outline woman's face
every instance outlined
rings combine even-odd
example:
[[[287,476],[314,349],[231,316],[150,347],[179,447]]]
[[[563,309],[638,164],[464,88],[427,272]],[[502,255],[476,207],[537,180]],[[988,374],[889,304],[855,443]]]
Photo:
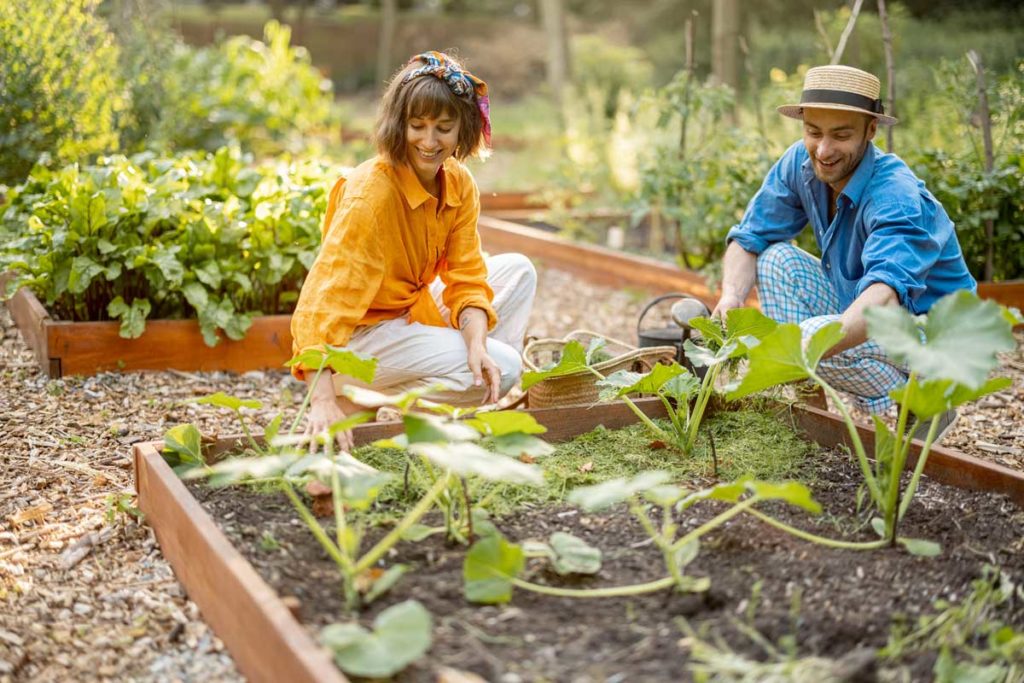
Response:
[[[424,117],[409,117],[406,128],[406,147],[408,162],[425,188],[432,191],[438,170],[445,160],[454,154],[457,145],[459,132],[459,120],[450,113],[442,113],[438,118]]]

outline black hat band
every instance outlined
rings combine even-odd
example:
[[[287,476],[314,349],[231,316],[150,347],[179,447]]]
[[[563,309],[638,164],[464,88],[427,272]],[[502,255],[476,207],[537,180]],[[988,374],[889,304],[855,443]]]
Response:
[[[858,94],[845,91],[824,89],[803,90],[800,104],[804,105],[815,104],[838,104],[852,106],[877,114],[884,115],[884,108],[880,99],[874,99]]]

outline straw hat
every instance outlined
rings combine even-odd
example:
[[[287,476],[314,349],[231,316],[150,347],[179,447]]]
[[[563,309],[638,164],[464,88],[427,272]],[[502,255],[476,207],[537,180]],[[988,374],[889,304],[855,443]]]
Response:
[[[806,74],[800,104],[784,105],[777,108],[782,115],[799,120],[803,120],[803,110],[808,107],[859,112],[875,117],[881,125],[892,125],[898,122],[896,118],[886,115],[879,97],[880,91],[880,83],[878,78],[871,74],[853,67],[838,65],[812,67]]]

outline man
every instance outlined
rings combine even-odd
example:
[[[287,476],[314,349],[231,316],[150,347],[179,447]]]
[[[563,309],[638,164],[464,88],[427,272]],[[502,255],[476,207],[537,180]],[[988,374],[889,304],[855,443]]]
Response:
[[[829,322],[840,321],[845,337],[819,365],[821,376],[836,388],[852,395],[858,406],[875,414],[890,408],[889,391],[905,382],[906,371],[888,358],[877,344],[868,340],[864,310],[870,306],[901,305],[915,314],[926,313],[936,300],[958,289],[977,290],[966,266],[952,223],[940,204],[899,157],[880,151],[872,142],[879,124],[894,125],[897,119],[886,115],[879,99],[880,83],[876,76],[848,66],[822,66],[807,71],[800,104],[778,107],[780,114],[803,121],[803,140],[792,145],[770,170],[760,190],[750,202],[740,223],[729,231],[723,267],[723,294],[712,315],[721,316],[742,304],[755,281],[764,313],[775,320],[800,324],[805,339]],[[820,261],[790,243],[810,223],[822,256]]]

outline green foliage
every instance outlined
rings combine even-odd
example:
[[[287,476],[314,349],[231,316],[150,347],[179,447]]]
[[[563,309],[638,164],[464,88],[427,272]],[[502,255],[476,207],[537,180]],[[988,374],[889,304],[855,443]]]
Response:
[[[159,149],[203,149],[212,151],[231,143],[260,154],[285,151],[300,152],[305,144],[301,136],[338,123],[337,115],[332,111],[332,84],[312,66],[306,48],[290,45],[291,29],[271,20],[265,25],[263,42],[244,36],[236,36],[211,47],[199,49],[176,43],[170,51],[167,63],[150,78],[146,91],[136,93],[141,103],[158,96],[161,105],[156,113],[142,113],[138,116],[139,128],[130,137],[147,147]]]
[[[393,675],[421,656],[429,649],[432,638],[432,619],[430,613],[417,600],[409,600],[388,608],[381,612],[374,621],[373,630],[369,632],[357,623],[333,624],[321,630],[320,641],[333,653],[335,661],[342,670],[353,675],[372,677],[385,677]]]
[[[608,120],[614,119],[619,106],[619,95],[624,91],[637,93],[651,84],[652,68],[642,49],[627,45],[617,45],[596,34],[579,34],[572,36],[572,47],[573,86],[581,93],[599,93],[600,97],[595,100],[598,111]]]
[[[320,221],[326,206],[326,191],[336,172],[318,163],[281,161],[256,164],[236,148],[222,148],[214,154],[192,154],[170,159],[146,153],[127,158],[122,156],[104,157],[92,166],[71,165],[56,171],[37,167],[22,187],[13,188],[0,208],[0,269],[16,271],[8,293],[20,286],[30,286],[56,318],[73,321],[120,319],[122,336],[136,337],[143,332],[146,318],[198,318],[206,344],[215,345],[221,332],[234,340],[243,337],[254,315],[291,312],[307,268],[313,263],[320,239]]]
[[[118,48],[104,21],[96,13],[99,0],[40,0],[31,2],[4,2],[0,5],[0,184],[19,183],[39,160],[47,164],[63,164],[93,154],[116,150],[118,146],[117,116],[128,104],[117,78]]]
[[[521,547],[510,543],[498,533],[486,537],[474,544],[466,554],[463,566],[464,590],[466,599],[472,602],[491,604],[507,603],[511,598],[513,589],[512,580],[525,568],[525,556]]]

